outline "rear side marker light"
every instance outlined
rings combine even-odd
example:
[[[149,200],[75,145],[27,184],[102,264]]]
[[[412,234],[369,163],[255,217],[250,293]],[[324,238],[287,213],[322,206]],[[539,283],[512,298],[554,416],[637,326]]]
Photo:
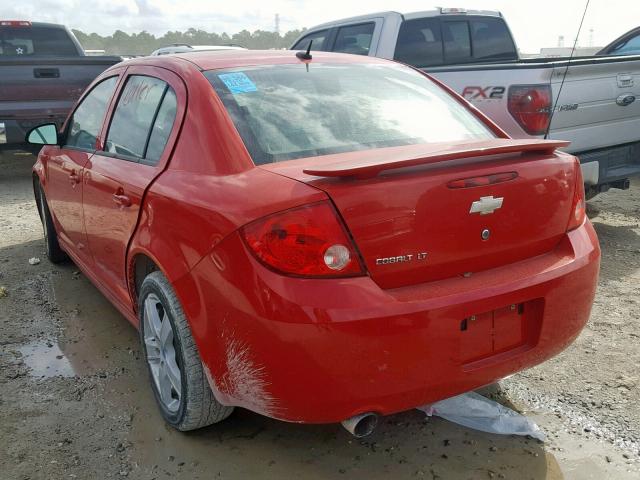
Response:
[[[242,235],[250,250],[257,259],[268,267],[282,273],[304,277],[339,277],[363,275],[364,271],[355,247],[333,207],[329,202],[320,202],[284,211],[258,220],[243,227]]]
[[[501,173],[456,180],[448,182],[447,186],[452,189],[461,188],[467,188],[491,185],[508,181],[515,179],[518,175],[517,172],[505,172]]]
[[[546,133],[549,125],[551,109],[551,87],[548,85],[514,85],[509,88],[508,95],[508,111],[525,132],[531,135],[542,135]]]
[[[574,196],[571,211],[571,216],[568,224],[567,231],[573,230],[579,227],[584,223],[586,216],[586,204],[583,179],[580,164],[577,158],[575,160],[575,166],[576,174],[574,190]]]

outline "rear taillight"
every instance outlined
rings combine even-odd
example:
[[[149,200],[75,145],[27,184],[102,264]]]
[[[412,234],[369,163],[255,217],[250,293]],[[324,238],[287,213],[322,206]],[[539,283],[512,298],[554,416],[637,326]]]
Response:
[[[551,96],[551,89],[549,85],[514,85],[509,88],[508,97],[508,111],[527,134],[534,135],[540,135],[545,134],[549,125],[552,101]]]
[[[297,276],[318,277],[356,276],[364,273],[359,257],[353,244],[332,205],[327,202],[320,202],[278,213],[255,221],[245,226],[242,230],[243,237],[253,254],[265,265],[280,272]]]
[[[584,223],[586,216],[586,204],[584,186],[580,163],[576,158],[575,163],[575,167],[576,173],[573,202],[571,212],[571,216],[568,224],[567,231],[573,230],[579,227]]]

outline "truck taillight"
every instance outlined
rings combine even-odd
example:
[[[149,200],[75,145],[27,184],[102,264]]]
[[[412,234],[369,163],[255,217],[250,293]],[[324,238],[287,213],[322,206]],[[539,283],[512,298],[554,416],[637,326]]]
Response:
[[[508,111],[527,134],[534,135],[542,135],[546,133],[549,124],[552,106],[552,100],[551,89],[549,85],[514,85],[509,88],[508,97]]]
[[[577,158],[575,160],[575,166],[576,174],[574,192],[573,202],[571,210],[571,214],[568,225],[567,231],[573,230],[579,227],[584,223],[586,215],[586,204],[584,187],[584,183],[581,170],[581,166]]]
[[[338,277],[362,275],[364,271],[354,245],[336,212],[329,202],[320,202],[284,211],[258,220],[243,227],[242,234],[246,243],[252,252],[263,264],[282,273],[305,277]]]

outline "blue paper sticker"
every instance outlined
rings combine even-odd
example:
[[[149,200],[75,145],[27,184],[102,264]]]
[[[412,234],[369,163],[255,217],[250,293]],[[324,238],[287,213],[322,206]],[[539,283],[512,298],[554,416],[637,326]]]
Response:
[[[257,92],[257,87],[245,73],[241,72],[236,72],[232,73],[219,74],[218,76],[223,82],[227,87],[232,94],[238,94],[252,92]]]

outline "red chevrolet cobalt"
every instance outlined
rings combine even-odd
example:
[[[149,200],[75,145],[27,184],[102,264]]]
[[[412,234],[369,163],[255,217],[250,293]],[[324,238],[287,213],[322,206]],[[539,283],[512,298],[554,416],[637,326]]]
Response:
[[[382,59],[327,53],[234,51],[193,53],[137,59],[112,67],[96,79],[75,107],[61,132],[47,124],[30,131],[29,142],[44,145],[32,172],[49,258],[55,263],[69,256],[138,330],[154,393],[166,422],[183,431],[222,421],[237,406],[290,422],[343,422],[358,435],[371,431],[377,416],[402,411],[476,388],[543,361],[563,350],[579,333],[589,316],[597,281],[600,253],[596,235],[587,217],[579,162],[558,150],[566,141],[514,140],[456,94],[418,70]]]

